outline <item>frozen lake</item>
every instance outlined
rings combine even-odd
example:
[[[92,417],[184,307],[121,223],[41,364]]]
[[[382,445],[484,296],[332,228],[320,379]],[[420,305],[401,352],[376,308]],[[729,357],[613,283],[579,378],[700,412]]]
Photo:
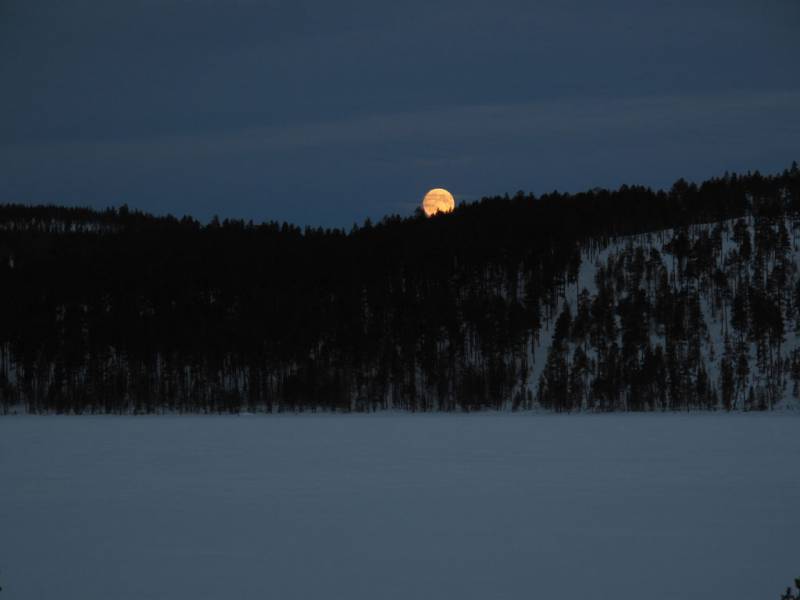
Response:
[[[258,599],[425,600],[572,599],[586,597],[611,600],[774,599],[800,572],[800,414],[646,415],[438,415],[195,417],[0,417],[0,599],[145,600]]]

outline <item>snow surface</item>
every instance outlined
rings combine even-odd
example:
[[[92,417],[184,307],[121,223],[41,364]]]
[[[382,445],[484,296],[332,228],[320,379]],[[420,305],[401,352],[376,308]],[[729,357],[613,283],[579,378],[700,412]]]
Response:
[[[447,599],[470,600],[591,598],[620,600],[773,599],[800,573],[800,499],[798,414],[785,413],[559,415],[535,414],[198,417],[9,417],[0,421],[0,599],[144,600],[149,599]]]

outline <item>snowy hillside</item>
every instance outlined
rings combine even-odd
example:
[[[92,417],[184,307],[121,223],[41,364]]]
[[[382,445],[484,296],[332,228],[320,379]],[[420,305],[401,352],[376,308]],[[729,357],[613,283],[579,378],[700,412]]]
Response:
[[[527,386],[529,403],[563,410],[586,409],[677,409],[695,407],[738,409],[797,407],[800,396],[800,271],[800,222],[782,218],[741,219],[610,240],[584,250],[578,276],[561,288],[562,296],[552,305],[551,316],[533,350],[533,370]]]

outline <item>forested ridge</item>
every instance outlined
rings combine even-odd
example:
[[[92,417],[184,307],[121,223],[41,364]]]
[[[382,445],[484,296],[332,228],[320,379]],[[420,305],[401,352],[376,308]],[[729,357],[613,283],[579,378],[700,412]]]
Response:
[[[800,172],[796,164],[776,176],[727,174],[696,185],[679,180],[667,192],[632,186],[574,194],[517,195],[482,199],[433,218],[392,216],[345,231],[215,219],[206,226],[191,218],[157,217],[123,207],[102,211],[54,206],[0,205],[0,403],[3,411],[79,413],[207,412],[404,409],[413,411],[503,409],[612,410],[763,409],[793,401],[800,379],[800,357],[795,343],[800,324],[800,283],[797,258],[800,229]]]

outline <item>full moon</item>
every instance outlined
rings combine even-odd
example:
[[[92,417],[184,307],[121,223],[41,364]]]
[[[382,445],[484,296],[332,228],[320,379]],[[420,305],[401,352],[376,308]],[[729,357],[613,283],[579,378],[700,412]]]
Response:
[[[444,189],[438,188],[429,190],[423,200],[422,207],[426,215],[429,217],[439,212],[450,212],[454,210],[455,206],[454,198],[450,192]]]

